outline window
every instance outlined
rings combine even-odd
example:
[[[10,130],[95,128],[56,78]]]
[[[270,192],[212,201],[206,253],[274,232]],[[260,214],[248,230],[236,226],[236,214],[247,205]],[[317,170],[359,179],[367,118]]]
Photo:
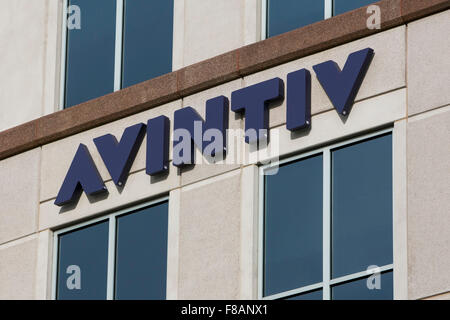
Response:
[[[263,0],[263,39],[267,38],[302,27],[309,24],[364,6],[376,1],[374,0]]]
[[[166,198],[149,204],[139,206],[123,211],[80,225],[55,232],[55,255],[54,268],[56,272],[53,298],[63,300],[138,299],[165,299],[166,293],[167,247],[168,221],[168,202]]]
[[[393,264],[392,145],[391,130],[381,132],[331,146],[303,155],[280,161],[260,168],[260,176],[263,195],[262,202],[260,242],[260,294],[262,298],[302,300],[319,299],[393,299]]]
[[[173,0],[164,1],[134,0],[65,0],[64,14],[68,19],[64,19],[63,28],[63,48],[62,57],[61,98],[60,105],[66,108],[172,71],[173,13]],[[73,22],[79,17],[79,27]],[[75,5],[79,10],[75,10]]]

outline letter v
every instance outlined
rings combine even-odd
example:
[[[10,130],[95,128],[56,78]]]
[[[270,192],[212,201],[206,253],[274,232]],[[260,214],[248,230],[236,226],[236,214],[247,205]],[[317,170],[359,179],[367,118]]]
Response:
[[[83,189],[87,195],[97,194],[103,192],[108,192],[87,148],[84,144],[80,144],[74,157],[67,174],[55,200],[55,205],[62,206],[78,199],[81,193]]]
[[[374,51],[370,48],[367,48],[350,54],[342,71],[340,69],[336,62],[330,60],[314,66],[313,67],[318,79],[338,113],[344,115],[348,115],[354,102],[356,96],[374,55]]]
[[[112,179],[116,185],[121,186],[125,184],[129,172],[136,156],[145,134],[145,124],[140,123],[126,128],[119,143],[113,135],[109,134],[94,139],[94,142],[110,174]]]

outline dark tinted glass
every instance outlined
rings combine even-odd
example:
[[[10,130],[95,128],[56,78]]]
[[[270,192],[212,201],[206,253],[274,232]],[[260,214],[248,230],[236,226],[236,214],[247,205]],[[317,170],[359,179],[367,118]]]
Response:
[[[271,37],[324,19],[324,0],[267,0],[267,37]]]
[[[123,58],[123,69],[122,86],[125,87],[153,78],[172,71],[172,53],[173,31],[173,0],[156,1],[142,0],[125,0],[125,8]]]
[[[65,107],[69,107],[106,94],[112,92],[114,88],[114,72],[115,40],[116,0],[70,0],[68,4],[80,6],[81,15],[81,29],[75,29],[67,30],[67,51],[65,95]]]
[[[285,300],[323,300],[323,295],[322,290],[314,290],[316,291],[312,291],[305,293],[304,293],[286,298]]]
[[[108,251],[108,221],[100,223],[70,232],[59,236],[58,282],[57,291],[57,299],[68,300],[76,300],[81,299],[85,300],[94,299],[106,299],[107,289],[107,273]],[[69,289],[71,284],[75,283],[77,275],[73,269],[67,273],[69,265],[79,267],[80,289],[75,288]]]
[[[322,169],[322,155],[319,155],[281,166],[277,174],[265,176],[265,232],[264,247],[265,251],[264,258],[264,295],[266,296],[308,285],[322,281]]]
[[[376,281],[373,274],[370,278],[364,278],[337,285],[332,288],[332,299],[335,300],[393,300],[393,273],[391,272],[381,273],[379,280],[379,290],[376,286]]]
[[[381,266],[392,263],[392,147],[391,134],[386,135],[341,148],[332,151],[332,277],[337,277],[366,270],[368,266],[373,265]]]
[[[168,202],[142,209],[133,213],[117,218],[116,274],[116,278],[115,295],[116,299],[166,299],[166,293],[167,240],[168,226]]]
[[[334,15],[336,15],[362,7],[372,3],[376,2],[376,0],[334,0],[333,16]]]

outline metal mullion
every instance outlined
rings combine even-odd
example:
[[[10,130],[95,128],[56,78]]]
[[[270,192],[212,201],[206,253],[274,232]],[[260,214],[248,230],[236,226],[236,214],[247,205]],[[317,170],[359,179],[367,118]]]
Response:
[[[317,290],[322,288],[323,283],[319,282],[321,283],[318,283],[287,291],[285,291],[281,293],[275,294],[261,298],[264,300],[273,300],[291,296],[311,291]]]
[[[61,46],[60,69],[60,79],[59,106],[59,110],[63,110],[65,106],[65,86],[66,82],[65,80],[66,76],[67,50],[67,25],[68,3],[69,0],[63,0],[63,17],[61,25],[62,25],[61,36]]]
[[[331,295],[330,292],[331,266],[331,249],[330,247],[331,221],[331,163],[330,148],[325,148],[323,151],[323,300],[330,300]]]
[[[117,91],[121,89],[122,71],[122,67],[123,35],[124,13],[124,0],[116,0],[116,23],[115,52],[114,75],[114,91]]]
[[[324,19],[327,19],[333,16],[333,0],[324,0]]]
[[[115,265],[115,259],[116,237],[116,217],[113,215],[109,217],[109,222],[108,245],[108,256],[107,279],[107,300],[114,300],[114,287]]]
[[[268,0],[260,0],[262,1],[261,6],[261,40],[265,40],[267,37],[267,26],[268,8]]]
[[[373,268],[368,270],[355,273],[337,278],[330,280],[330,285],[334,285],[349,281],[367,277],[375,273],[375,271],[379,271],[379,273],[383,273],[384,272],[393,270],[393,264],[389,264],[378,268]]]
[[[58,269],[59,251],[59,247],[58,234],[54,232],[53,234],[53,238],[52,265],[52,273],[51,286],[52,284],[51,291],[51,298],[52,300],[56,300],[57,290],[57,283]]]
[[[259,170],[259,193],[258,198],[259,196],[258,221],[258,299],[263,299],[264,281],[264,276],[263,274],[264,270],[263,266],[264,262],[264,219],[265,187],[265,179],[264,172],[265,172],[264,168],[260,167]]]

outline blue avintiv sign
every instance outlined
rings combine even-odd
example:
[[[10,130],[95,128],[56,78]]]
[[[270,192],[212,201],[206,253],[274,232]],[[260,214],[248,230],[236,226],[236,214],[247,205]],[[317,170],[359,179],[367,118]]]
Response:
[[[126,128],[119,143],[115,137],[109,134],[94,139],[95,144],[106,167],[114,183],[118,186],[123,186],[146,133],[147,137],[146,174],[155,175],[166,172],[169,168],[170,120],[165,116],[160,116],[147,121],[147,124],[140,123]],[[174,138],[173,166],[180,167],[194,163],[195,146],[206,156],[225,155],[227,149],[226,132],[228,128],[229,100],[224,96],[219,96],[206,101],[206,115],[204,120],[192,107],[186,107],[175,111],[173,128],[183,139]],[[328,61],[312,66],[321,85],[339,114],[345,117],[349,114],[355,98],[374,55],[374,51],[370,47],[350,54],[342,71],[334,61]],[[231,111],[245,115],[245,143],[257,143],[262,139],[268,139],[267,131],[269,126],[269,103],[284,100],[284,81],[278,77],[231,92]],[[78,199],[83,190],[88,196],[108,191],[98,171],[86,146],[80,144],[55,201],[55,205],[62,206]],[[309,70],[302,69],[287,74],[286,128],[291,131],[301,130],[311,126],[311,75]],[[209,130],[217,134],[210,141],[200,138]],[[179,149],[179,144],[185,144],[181,153],[175,152]],[[210,148],[210,144],[215,144],[215,148]],[[198,129],[199,134],[195,134]]]

